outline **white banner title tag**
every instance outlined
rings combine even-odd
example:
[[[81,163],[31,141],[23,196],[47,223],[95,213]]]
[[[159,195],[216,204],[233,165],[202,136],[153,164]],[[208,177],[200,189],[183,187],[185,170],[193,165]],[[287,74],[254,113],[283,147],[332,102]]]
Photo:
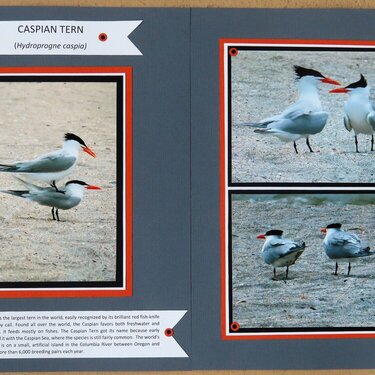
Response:
[[[0,21],[0,34],[2,38],[0,45],[0,55],[142,55],[141,51],[130,41],[129,36],[142,22],[141,20],[133,21],[77,21],[56,20],[52,21]]]

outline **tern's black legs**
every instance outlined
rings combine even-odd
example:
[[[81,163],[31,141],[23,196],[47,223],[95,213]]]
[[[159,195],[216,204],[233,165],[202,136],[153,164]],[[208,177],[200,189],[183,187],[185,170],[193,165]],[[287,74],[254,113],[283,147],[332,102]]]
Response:
[[[294,148],[296,153],[298,154],[297,146],[295,140],[294,142]]]
[[[314,152],[311,147],[309,142],[309,138],[306,138],[306,143],[310,151],[310,152]]]
[[[59,219],[58,210],[57,208],[55,212],[55,208],[53,207],[51,211],[52,213],[53,220],[61,221]],[[55,214],[56,212],[56,216],[55,218]]]
[[[371,138],[371,151],[374,151],[374,135],[372,135]],[[356,148],[356,152],[359,153],[358,146],[358,139],[356,134],[355,136],[355,142]]]
[[[337,261],[335,267],[335,271],[334,275],[338,276],[337,275],[338,269],[338,265]]]
[[[371,151],[374,151],[374,135],[372,135],[371,138]],[[359,153],[358,146],[358,138],[356,134],[355,136],[355,142],[356,148],[356,152]]]
[[[271,279],[276,280],[277,280],[277,276],[276,269],[274,266],[273,271],[273,278]],[[289,268],[287,265],[286,270],[286,272],[284,281],[288,279],[288,276]]]
[[[334,275],[337,276],[338,274],[338,264],[336,261],[335,266],[335,271]],[[348,265],[348,269],[347,276],[351,275],[350,274],[351,268],[351,264],[349,261]]]
[[[306,143],[308,147],[310,152],[314,152],[311,147],[309,140],[309,138],[306,138]],[[296,153],[297,154],[298,154],[297,145],[295,141],[293,143],[294,149]]]

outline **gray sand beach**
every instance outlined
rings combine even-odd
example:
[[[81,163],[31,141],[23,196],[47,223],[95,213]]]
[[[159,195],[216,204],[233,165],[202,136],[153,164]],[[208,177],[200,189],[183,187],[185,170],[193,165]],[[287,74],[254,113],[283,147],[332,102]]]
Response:
[[[232,218],[232,241],[233,321],[238,322],[242,328],[309,327],[367,327],[374,326],[375,309],[374,295],[375,279],[375,256],[366,257],[352,264],[351,276],[347,277],[347,263],[339,264],[339,275],[334,277],[334,262],[328,259],[322,247],[323,236],[319,229],[333,222],[341,222],[344,229],[355,233],[375,251],[374,214],[375,204],[374,195],[333,195],[325,197],[321,195],[293,195],[265,195],[259,196],[234,195]],[[307,246],[304,252],[294,265],[289,268],[288,280],[284,281],[285,268],[277,268],[278,280],[273,281],[273,267],[264,263],[261,253],[263,242],[255,237],[271,229],[282,229],[286,238],[305,240]]]
[[[261,51],[239,51],[238,56],[232,57],[232,182],[256,183],[280,182],[325,183],[329,182],[370,183],[375,181],[375,165],[374,161],[375,151],[371,153],[371,136],[359,135],[359,153],[355,153],[354,133],[346,130],[343,123],[343,106],[348,97],[348,94],[328,94],[329,90],[338,87],[327,84],[319,84],[319,90],[323,109],[329,113],[327,124],[321,133],[310,137],[310,142],[314,153],[309,152],[304,139],[297,140],[299,155],[294,154],[293,143],[285,143],[275,137],[255,133],[253,128],[237,125],[246,122],[256,122],[268,117],[279,114],[297,98],[293,65],[299,65],[317,70],[324,75],[337,80],[345,86],[358,80],[361,73],[365,75],[370,86],[375,86],[375,74],[373,54],[369,52]]]

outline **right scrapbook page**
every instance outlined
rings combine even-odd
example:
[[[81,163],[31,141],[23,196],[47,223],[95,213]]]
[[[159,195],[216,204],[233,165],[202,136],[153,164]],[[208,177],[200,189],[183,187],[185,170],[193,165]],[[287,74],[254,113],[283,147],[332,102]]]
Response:
[[[193,51],[193,84],[204,92],[199,95],[207,100],[193,101],[192,127],[193,131],[193,182],[200,178],[194,166],[197,159],[208,169],[201,181],[211,196],[204,192],[193,201],[193,232],[204,238],[199,243],[200,254],[211,244],[207,237],[210,229],[220,236],[221,256],[220,270],[212,276],[221,280],[221,344],[218,349],[229,348],[225,366],[230,368],[287,369],[372,368],[374,364],[368,348],[375,336],[373,295],[375,250],[374,132],[375,128],[374,94],[371,88],[375,80],[374,39],[368,22],[371,11],[307,9],[302,10],[220,10],[193,14],[193,41],[218,39],[218,55],[209,57],[207,51]],[[194,81],[200,74],[197,67],[204,55],[213,65],[216,58],[219,62],[218,69],[205,80],[207,89]],[[208,217],[209,208],[213,219],[220,215],[220,225],[207,222],[203,232],[196,218]],[[213,138],[215,122],[207,121],[207,111],[220,122],[219,136]],[[214,89],[219,91],[219,112],[213,113]],[[208,159],[207,148],[214,151],[219,159]],[[220,181],[220,187],[214,187],[213,180]],[[197,201],[204,208],[198,213]],[[205,110],[206,116],[199,118],[199,113]],[[197,137],[202,131],[205,137]],[[218,169],[208,172],[209,167]]]

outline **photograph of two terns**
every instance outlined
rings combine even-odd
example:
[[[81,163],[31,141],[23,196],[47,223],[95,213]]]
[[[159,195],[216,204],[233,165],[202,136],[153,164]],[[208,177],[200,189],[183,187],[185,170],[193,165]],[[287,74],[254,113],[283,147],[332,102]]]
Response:
[[[375,122],[375,93],[371,87],[375,86],[374,51],[370,48],[345,48],[261,47],[241,45],[230,49],[228,81],[229,95],[228,167],[229,231],[229,254],[231,261],[232,301],[231,305],[232,321],[237,323],[241,331],[290,331],[371,330],[375,328],[366,317],[375,313],[373,285],[375,280],[375,189],[375,148],[374,144]]]
[[[0,236],[2,247],[0,285],[10,288],[22,285],[26,287],[71,286],[89,286],[93,283],[116,282],[117,264],[119,260],[117,238],[117,147],[118,103],[116,82],[94,77],[64,76],[16,76],[12,77],[2,76],[0,83],[2,98],[0,105],[2,114],[0,122],[2,133],[0,145]]]

